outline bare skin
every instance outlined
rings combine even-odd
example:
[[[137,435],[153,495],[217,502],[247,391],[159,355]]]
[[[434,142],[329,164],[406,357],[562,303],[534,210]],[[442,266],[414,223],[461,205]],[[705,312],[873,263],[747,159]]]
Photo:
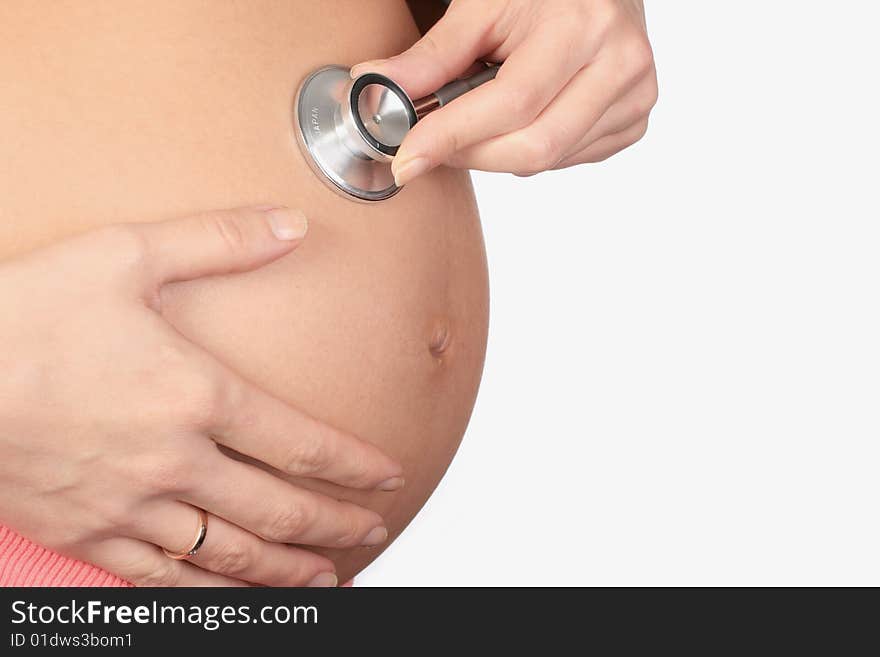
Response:
[[[392,167],[398,184],[403,184],[441,164],[530,176],[543,171],[601,161],[637,142],[646,132],[649,114],[658,97],[657,79],[642,0],[455,0],[442,18],[411,48],[391,58],[361,63],[353,68],[352,76],[371,70],[392,77],[416,99],[460,75],[477,59],[501,63],[497,78],[418,123],[401,145]]]
[[[342,486],[390,492],[402,488],[402,468],[369,443],[328,426],[248,383],[164,322],[163,288],[174,282],[249,271],[292,252],[306,237],[307,221],[300,212],[275,207],[216,211],[159,223],[116,225],[64,240],[0,263],[0,298],[16,312],[3,313],[0,324],[2,378],[0,392],[0,517],[23,533],[52,548],[100,566],[136,584],[336,584],[333,562],[289,544],[341,547],[378,545],[388,536],[382,518],[374,512],[303,489],[229,457],[234,449],[282,472],[329,481]],[[212,535],[188,562],[169,558],[157,548],[184,554],[192,548],[200,508]],[[254,557],[244,563],[235,557],[244,551]]]
[[[476,211],[466,176],[441,167],[477,168],[525,175],[604,159],[642,138],[658,93],[641,0],[458,0],[421,41],[403,0],[344,1],[315,4],[267,0],[230,6],[185,2],[59,2],[37,16],[23,0],[0,6],[0,79],[4,84],[0,140],[6,150],[0,170],[0,257],[8,257],[79,231],[118,221],[151,222],[204,208],[269,202],[303,208],[314,222],[307,245],[267,266],[243,273],[169,282],[160,291],[162,315],[188,339],[254,387],[352,437],[361,436],[403,463],[410,486],[390,494],[358,492],[337,478],[301,478],[276,470],[277,462],[243,437],[219,443],[225,455],[269,470],[273,477],[378,511],[394,537],[421,507],[452,458],[473,406],[485,349],[487,305],[485,262]],[[417,97],[461,74],[477,57],[501,63],[498,78],[419,123],[404,142],[392,166],[397,182],[409,184],[404,194],[378,207],[357,206],[332,195],[314,179],[293,147],[289,112],[294,82],[322,64],[365,62],[352,71],[376,70],[395,79]],[[217,521],[210,547],[247,575],[267,549]],[[366,540],[361,530],[380,516],[349,520],[346,540],[326,540],[333,512],[323,513],[324,534],[297,536],[305,544],[347,546]],[[378,554],[349,549],[321,549],[347,578]],[[51,258],[36,251],[37,269],[52,267]],[[239,525],[253,523],[254,503]],[[26,335],[27,319],[13,326]],[[386,529],[376,524],[367,536]]]
[[[294,251],[254,271],[172,283],[161,288],[162,316],[186,339],[250,385],[340,431],[372,443],[403,467],[407,486],[396,492],[358,490],[312,479],[286,476],[264,464],[273,476],[338,499],[348,499],[379,514],[393,540],[417,512],[441,478],[464,433],[480,380],[488,317],[486,266],[476,209],[466,173],[442,168],[418,179],[393,200],[377,205],[355,204],[332,193],[311,173],[293,141],[290,113],[295,86],[312,69],[328,63],[350,64],[403,51],[419,37],[404,1],[340,2],[331,10],[315,12],[312,4],[275,1],[234,3],[158,0],[59,2],[33,12],[32,3],[16,0],[0,5],[0,145],[0,258],[7,259],[83,231],[121,222],[152,222],[184,216],[210,208],[277,204],[302,209],[309,219],[309,237]],[[352,576],[379,554],[382,548],[315,548],[332,559],[340,581]],[[249,546],[219,545],[238,568],[247,568],[258,556]],[[209,532],[208,542],[230,540],[231,532]],[[70,309],[80,321],[87,308]]]

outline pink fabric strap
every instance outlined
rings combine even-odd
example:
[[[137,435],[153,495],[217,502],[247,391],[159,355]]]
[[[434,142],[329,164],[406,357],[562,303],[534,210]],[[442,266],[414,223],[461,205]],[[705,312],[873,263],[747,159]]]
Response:
[[[124,580],[88,563],[66,557],[32,542],[0,524],[0,587],[128,587],[132,585]],[[342,585],[344,588],[353,586],[353,579]]]
[[[0,525],[0,586],[6,587],[23,586],[64,587],[122,587],[131,586],[128,582],[97,567],[81,561],[62,556],[55,552],[31,542],[5,526]]]

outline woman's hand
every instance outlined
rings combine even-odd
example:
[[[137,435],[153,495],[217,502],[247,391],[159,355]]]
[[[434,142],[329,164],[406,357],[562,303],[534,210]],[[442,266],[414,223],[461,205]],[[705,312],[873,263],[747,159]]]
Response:
[[[415,99],[430,93],[464,73],[475,60],[503,62],[496,78],[425,117],[409,132],[391,166],[399,186],[439,165],[530,175],[546,170],[602,160],[638,141],[647,129],[649,112],[657,100],[657,82],[641,0],[454,0],[443,18],[409,50],[391,59],[366,62],[353,68],[353,78],[368,71],[381,73],[395,80]]]
[[[306,220],[301,214],[282,208],[255,208],[218,212],[162,223],[121,225],[96,230],[0,264],[0,507],[0,521],[43,545],[90,562],[139,585],[232,585],[247,582],[276,585],[335,585],[334,565],[328,559],[287,543],[340,547],[377,544],[387,537],[382,518],[372,511],[294,486],[262,470],[222,454],[218,443],[293,475],[318,478],[354,488],[392,490],[402,486],[401,467],[370,444],[317,421],[251,385],[173,329],[161,316],[161,291],[164,283],[257,268],[293,250],[306,234]],[[209,512],[207,539],[189,563],[170,559],[159,548],[182,553],[193,544],[198,526],[197,506]]]

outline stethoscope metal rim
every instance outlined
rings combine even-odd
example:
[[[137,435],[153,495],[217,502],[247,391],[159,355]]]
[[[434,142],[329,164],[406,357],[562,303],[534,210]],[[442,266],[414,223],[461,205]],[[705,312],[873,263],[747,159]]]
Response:
[[[298,89],[294,105],[297,139],[307,161],[315,173],[336,191],[350,198],[366,201],[386,200],[398,192],[390,165],[405,135],[419,119],[467,92],[495,78],[500,67],[483,65],[478,73],[451,81],[429,96],[413,101],[397,83],[381,74],[367,73],[352,81],[348,69],[340,66],[326,66],[307,76]],[[382,87],[376,105],[369,105],[374,100],[372,87]],[[389,97],[397,100],[397,108],[391,108],[384,103]],[[365,124],[365,120],[374,124],[377,135]]]
[[[294,103],[294,120],[296,137],[305,159],[314,173],[336,192],[350,199],[366,202],[386,200],[401,190],[394,182],[389,163],[392,155],[385,154],[385,161],[378,161],[364,155],[357,155],[358,148],[350,145],[351,135],[344,134],[343,120],[351,121],[360,120],[351,105],[352,98],[357,99],[350,91],[346,98],[344,91],[352,81],[348,69],[340,66],[327,66],[313,72],[304,79],[297,92]],[[395,83],[377,74],[372,74],[382,78],[381,82],[371,82],[387,85],[386,80],[402,91]],[[361,122],[360,132],[370,135]]]

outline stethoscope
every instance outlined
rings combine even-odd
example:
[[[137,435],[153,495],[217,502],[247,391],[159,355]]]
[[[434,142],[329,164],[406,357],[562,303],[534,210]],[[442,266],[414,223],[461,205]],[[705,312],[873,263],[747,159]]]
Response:
[[[366,201],[380,201],[391,197],[401,189],[394,182],[390,164],[407,133],[420,119],[470,90],[494,78],[498,70],[498,66],[487,66],[472,76],[451,82],[432,94],[413,101],[396,82],[380,74],[370,72],[351,80],[348,67],[328,66],[311,73],[300,86],[295,103],[295,118],[297,137],[306,159],[317,175],[335,190],[350,198]]]

